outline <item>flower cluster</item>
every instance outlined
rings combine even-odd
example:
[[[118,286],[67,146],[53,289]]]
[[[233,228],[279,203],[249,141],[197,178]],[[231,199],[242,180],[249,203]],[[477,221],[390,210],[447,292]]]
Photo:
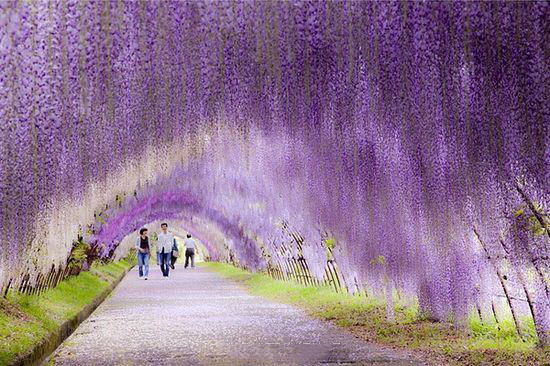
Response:
[[[317,278],[324,275],[327,259],[335,260],[348,289],[391,293],[394,289],[419,300],[420,308],[438,319],[464,319],[471,306],[485,319],[506,306],[532,313],[541,342],[548,342],[550,327],[549,267],[550,245],[549,221],[550,179],[547,36],[548,3],[544,1],[518,2],[483,2],[225,1],[66,1],[5,1],[0,3],[0,162],[1,284],[30,273],[35,277],[55,264],[64,266],[80,227],[92,227],[89,242],[105,257],[126,237],[142,224],[165,218],[180,221],[202,236],[214,258],[233,258],[246,267],[259,269],[284,264],[287,257],[304,259]],[[529,310],[511,302],[510,297],[527,299],[534,306]],[[326,238],[335,244],[327,258]],[[510,299],[507,305],[496,300],[503,294]],[[117,206],[114,196],[127,197]]]

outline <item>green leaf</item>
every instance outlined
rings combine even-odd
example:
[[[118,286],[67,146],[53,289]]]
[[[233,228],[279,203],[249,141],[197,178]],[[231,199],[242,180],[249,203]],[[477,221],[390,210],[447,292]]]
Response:
[[[325,244],[327,248],[328,249],[330,250],[334,249],[336,243],[336,239],[334,237],[330,237],[325,240]]]
[[[515,217],[517,217],[523,214],[524,213],[524,209],[522,208],[518,210],[514,213]]]
[[[386,261],[385,262],[385,257],[381,255],[377,256],[370,262],[373,265],[382,264],[380,265],[385,265]]]

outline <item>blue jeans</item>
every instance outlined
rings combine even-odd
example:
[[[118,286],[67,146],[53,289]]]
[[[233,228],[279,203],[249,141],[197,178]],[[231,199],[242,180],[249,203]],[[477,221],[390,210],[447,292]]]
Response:
[[[149,272],[149,262],[150,254],[148,253],[144,253],[138,252],[138,257],[137,255],[138,263],[139,275],[140,277],[145,276],[147,277]]]
[[[159,254],[160,260],[160,265],[162,273],[164,277],[168,277],[169,273],[171,258],[171,253],[169,252],[167,253],[161,253]]]

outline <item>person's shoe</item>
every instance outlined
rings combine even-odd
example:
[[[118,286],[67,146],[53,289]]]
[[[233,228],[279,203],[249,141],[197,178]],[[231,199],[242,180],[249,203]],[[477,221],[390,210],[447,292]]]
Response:
[[[146,276],[145,275],[144,280],[148,280],[148,277]]]

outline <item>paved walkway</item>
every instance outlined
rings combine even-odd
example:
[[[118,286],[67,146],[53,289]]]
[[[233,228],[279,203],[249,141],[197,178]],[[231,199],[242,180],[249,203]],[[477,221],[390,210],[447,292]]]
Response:
[[[152,266],[152,273],[148,281],[138,280],[136,269],[132,270],[109,297],[58,349],[53,355],[54,365],[163,365],[342,365],[350,364],[388,366],[423,365],[406,354],[381,349],[360,340],[328,323],[309,317],[302,311],[293,307],[250,295],[239,286],[204,268],[184,270],[180,264],[167,280],[162,279],[158,266]]]

